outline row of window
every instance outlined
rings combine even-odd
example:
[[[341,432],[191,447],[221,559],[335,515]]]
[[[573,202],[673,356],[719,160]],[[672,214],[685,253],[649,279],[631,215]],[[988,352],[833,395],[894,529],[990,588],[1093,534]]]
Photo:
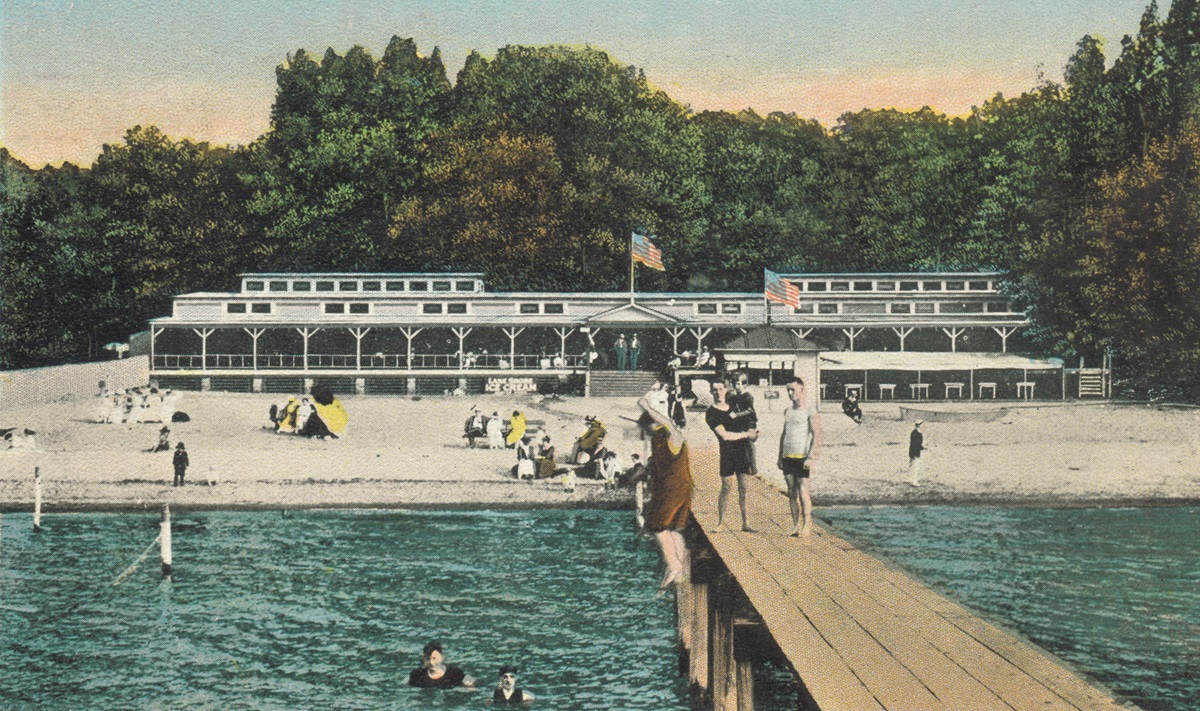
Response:
[[[802,303],[793,311],[798,314],[835,314],[858,315],[885,314],[935,314],[1019,313],[1011,304],[995,302],[968,302],[962,303],[949,302],[945,303],[876,303],[854,304],[832,303]]]
[[[326,314],[371,314],[370,302],[325,302],[322,310]],[[272,314],[272,304],[268,302],[249,303],[237,302],[226,303],[226,312],[230,314]],[[421,303],[421,313],[426,314],[468,314],[468,304],[464,302],[455,303]],[[564,314],[564,303],[523,303],[518,305],[520,314]]]
[[[397,280],[393,281],[371,280],[364,281],[354,280],[337,281],[333,280],[246,280],[245,285],[246,292],[288,292],[331,292],[335,291],[344,292],[403,292],[407,291],[414,292],[476,292],[476,281],[457,281]]]
[[[992,282],[986,280],[972,281],[915,280],[893,281],[822,281],[795,282],[805,291],[814,292],[829,292],[914,291],[936,292],[941,291],[992,291]]]

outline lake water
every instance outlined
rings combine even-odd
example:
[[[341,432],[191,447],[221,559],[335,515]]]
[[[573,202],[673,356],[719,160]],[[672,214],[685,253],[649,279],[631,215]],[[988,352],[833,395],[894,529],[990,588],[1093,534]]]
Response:
[[[1191,711],[1200,707],[1200,508],[1083,509],[1020,509],[965,507],[874,507],[823,510],[822,518],[861,547],[884,558],[959,601],[1027,637],[1147,711]]]
[[[513,662],[521,668],[520,685],[537,694],[540,709],[608,709],[687,710],[686,681],[678,675],[672,597],[655,598],[660,559],[651,543],[632,545],[629,513],[551,510],[522,512],[297,512],[284,520],[278,511],[176,514],[173,541],[175,575],[169,584],[162,583],[157,548],[118,588],[110,584],[157,536],[157,516],[83,514],[46,517],[42,534],[32,535],[30,515],[4,515],[0,554],[0,709],[476,709],[483,708],[501,664]],[[416,690],[405,686],[409,670],[419,665],[422,645],[433,638],[443,642],[448,659],[479,679],[487,692]]]

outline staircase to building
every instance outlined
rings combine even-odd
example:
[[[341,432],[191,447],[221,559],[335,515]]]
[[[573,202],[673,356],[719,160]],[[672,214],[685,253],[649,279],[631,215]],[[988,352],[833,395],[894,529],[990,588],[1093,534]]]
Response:
[[[593,370],[590,375],[590,396],[597,397],[624,397],[637,398],[646,393],[654,383],[657,377],[654,373],[642,371],[615,371]]]

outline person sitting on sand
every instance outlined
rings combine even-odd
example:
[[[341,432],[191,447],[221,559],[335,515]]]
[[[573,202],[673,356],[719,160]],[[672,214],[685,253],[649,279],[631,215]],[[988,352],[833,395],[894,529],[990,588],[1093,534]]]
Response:
[[[491,702],[496,705],[514,705],[529,704],[533,702],[535,698],[533,694],[516,687],[517,675],[517,670],[515,666],[507,665],[500,667],[497,685],[494,690]]]
[[[449,688],[460,687],[475,688],[475,680],[470,676],[465,674],[460,667],[444,664],[444,655],[442,646],[439,642],[431,641],[423,648],[423,665],[411,671],[408,682],[409,686],[424,688]]]
[[[503,422],[499,416],[498,411],[494,411],[492,417],[487,421],[486,428],[488,443],[490,449],[500,449],[504,448]]]
[[[557,470],[555,463],[555,448],[551,442],[550,434],[545,434],[538,448],[536,464],[537,468],[536,475],[536,479],[541,479],[553,477]]]
[[[155,453],[168,451],[170,450],[169,437],[170,431],[168,427],[164,425],[159,432],[159,439],[157,445],[149,451]]]
[[[535,475],[535,453],[534,446],[532,442],[532,433],[526,432],[516,446],[517,452],[517,463],[513,470],[517,479],[533,479]]]
[[[472,414],[467,420],[464,426],[464,437],[468,439],[468,443],[469,447],[474,448],[476,439],[486,437],[486,431],[485,429],[487,420],[482,414],[479,409],[476,407],[472,409]]]
[[[863,413],[859,404],[859,398],[857,390],[850,390],[841,404],[843,413],[857,424],[861,424],[864,418]]]

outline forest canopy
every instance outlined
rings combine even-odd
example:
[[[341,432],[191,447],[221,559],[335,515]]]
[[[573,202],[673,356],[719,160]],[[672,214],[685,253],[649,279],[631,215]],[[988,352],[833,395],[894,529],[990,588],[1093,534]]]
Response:
[[[133,126],[89,167],[29,168],[0,147],[0,368],[28,367],[97,358],[103,345],[145,328],[146,320],[169,312],[171,296],[189,291],[230,289],[242,271],[341,270],[348,271],[479,270],[496,289],[619,290],[626,282],[629,232],[654,234],[667,268],[640,278],[642,290],[760,290],[763,266],[777,271],[986,269],[1006,272],[1013,295],[1031,309],[1033,343],[1047,355],[1095,357],[1108,348],[1137,369],[1137,385],[1200,394],[1200,275],[1200,183],[1195,170],[1200,139],[1200,11],[1195,0],[1176,0],[1164,18],[1154,3],[1109,57],[1097,37],[1082,37],[1059,82],[1044,81],[1018,97],[993,96],[961,118],[934,111],[865,110],[842,115],[831,128],[790,114],[691,110],[652,85],[641,71],[593,48],[507,46],[488,57],[473,52],[452,82],[436,48],[422,56],[413,40],[394,37],[378,58],[363,46],[317,56],[300,48],[276,69],[277,88],[268,131],[248,146],[224,147],[169,137],[153,126]]]

